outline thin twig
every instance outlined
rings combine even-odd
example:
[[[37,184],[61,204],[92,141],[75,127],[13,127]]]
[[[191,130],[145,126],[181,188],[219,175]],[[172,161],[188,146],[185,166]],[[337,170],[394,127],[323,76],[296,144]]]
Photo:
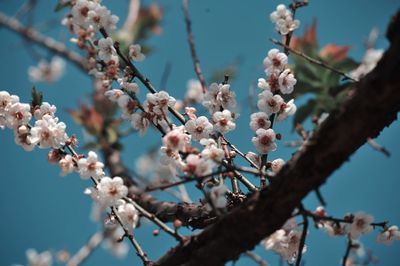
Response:
[[[149,212],[142,207],[137,203],[131,199],[127,197],[124,197],[123,199],[132,204],[133,204],[136,209],[145,217],[150,220],[157,225],[163,230],[167,233],[174,237],[174,238],[180,242],[184,241],[183,240],[183,237],[178,233],[163,222],[154,214],[149,213]]]
[[[83,263],[100,245],[103,241],[105,237],[106,232],[104,231],[99,231],[92,235],[86,244],[80,248],[78,252],[70,258],[66,265],[69,266],[77,266]]]
[[[372,138],[368,138],[367,141],[368,144],[375,150],[384,154],[385,156],[390,157],[391,154],[390,154],[389,150],[384,147],[378,143],[373,139]]]
[[[296,266],[300,266],[301,264],[302,255],[305,244],[305,242],[307,234],[308,226],[309,224],[307,214],[306,214],[303,212],[304,208],[301,204],[300,209],[301,214],[302,212],[303,220],[303,230],[301,235],[299,247],[297,256],[296,265]]]
[[[194,70],[201,84],[203,90],[203,94],[207,92],[207,86],[203,75],[201,69],[199,60],[195,49],[195,45],[192,32],[190,16],[189,15],[188,0],[182,0],[182,6],[184,14],[185,21],[187,34],[188,36],[188,41],[191,53],[191,55],[194,67]]]
[[[124,236],[128,238],[132,245],[135,249],[137,254],[143,262],[144,265],[151,265],[152,263],[148,258],[146,254],[143,250],[140,245],[129,231],[123,224],[121,219],[117,213],[117,212],[115,209],[115,207],[111,207],[112,214],[118,222],[119,222],[125,233],[125,235]]]
[[[350,80],[354,82],[358,82],[350,76],[342,71],[335,68],[323,62],[313,58],[309,56],[304,53],[294,49],[287,45],[275,39],[270,38],[270,41],[275,44],[283,47],[294,54],[303,58],[309,62],[311,63],[327,69],[335,73],[344,77],[349,80]]]
[[[64,44],[59,42],[52,38],[43,35],[39,32],[31,28],[24,27],[17,19],[11,18],[0,12],[0,26],[3,26],[12,31],[46,49],[56,54],[73,63],[83,71],[87,72],[88,68],[87,60],[83,57],[76,53],[68,49]]]
[[[349,237],[348,240],[348,241],[344,257],[343,256],[342,266],[346,266],[346,263],[348,259],[350,252],[350,251],[353,246],[352,241]]]
[[[319,201],[322,206],[326,206],[327,205],[326,202],[323,197],[319,188],[317,188],[316,190],[315,188],[315,192],[317,197]]]
[[[262,257],[251,251],[246,251],[244,254],[250,258],[259,265],[262,266],[268,266],[268,263],[265,261],[264,261]]]

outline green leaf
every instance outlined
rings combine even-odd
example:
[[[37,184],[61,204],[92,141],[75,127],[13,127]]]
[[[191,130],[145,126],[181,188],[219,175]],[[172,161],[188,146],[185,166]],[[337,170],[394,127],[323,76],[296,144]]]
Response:
[[[84,149],[89,150],[98,150],[100,148],[100,144],[95,142],[90,142],[86,143],[83,147]]]
[[[31,96],[32,94],[32,99],[31,103],[32,107],[41,106],[41,105],[43,101],[43,93],[41,92],[37,92],[35,87],[33,87],[32,89]]]
[[[110,127],[109,128],[108,127],[106,131],[107,133],[107,139],[108,143],[112,144],[118,141],[118,134],[116,130]]]
[[[301,123],[307,119],[307,118],[313,114],[315,110],[316,104],[317,103],[315,99],[310,99],[307,103],[299,107],[296,112],[293,121],[293,129],[294,129],[297,123]]]
[[[67,7],[72,7],[72,5],[70,1],[65,3],[62,3],[60,0],[55,7],[54,10],[54,12],[58,12],[62,10]]]

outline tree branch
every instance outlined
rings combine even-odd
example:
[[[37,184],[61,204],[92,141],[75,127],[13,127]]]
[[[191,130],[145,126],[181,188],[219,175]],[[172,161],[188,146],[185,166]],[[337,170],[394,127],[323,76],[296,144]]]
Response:
[[[0,25],[18,34],[22,37],[50,51],[58,55],[75,64],[77,67],[86,72],[88,71],[88,67],[87,60],[79,54],[72,51],[67,48],[63,43],[59,42],[52,38],[43,35],[39,32],[31,28],[27,27],[23,25],[16,19],[6,16],[4,13],[0,12]]]
[[[400,57],[400,13],[398,13],[390,25],[387,35],[391,45],[373,71],[356,84],[356,88],[345,102],[331,113],[327,119],[309,140],[305,143],[303,148],[286,164],[272,181],[270,185],[252,196],[242,205],[217,221],[198,235],[191,237],[185,244],[175,247],[157,262],[160,266],[169,265],[222,265],[226,262],[239,257],[241,253],[251,249],[263,239],[282,227],[285,222],[307,194],[325,183],[328,177],[348,159],[350,155],[366,142],[369,137],[376,137],[384,127],[388,126],[396,119],[397,113],[400,109]]]

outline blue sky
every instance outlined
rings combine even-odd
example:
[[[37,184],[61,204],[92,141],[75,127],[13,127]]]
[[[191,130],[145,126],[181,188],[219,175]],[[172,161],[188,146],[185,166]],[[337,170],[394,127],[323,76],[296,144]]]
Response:
[[[83,194],[84,188],[89,185],[74,174],[63,178],[58,175],[60,169],[47,163],[47,151],[39,150],[29,153],[14,144],[13,135],[10,130],[0,131],[0,144],[2,148],[0,164],[2,185],[0,189],[0,211],[3,217],[0,228],[1,264],[25,263],[25,250],[31,247],[41,251],[47,249],[58,250],[64,248],[74,253],[100,226],[90,221],[91,200]],[[277,37],[268,16],[280,2],[274,1],[205,0],[189,2],[197,51],[206,77],[216,70],[240,58],[239,75],[231,84],[242,104],[237,131],[230,133],[230,139],[246,151],[253,149],[251,142],[251,132],[248,126],[249,111],[245,103],[249,83],[262,76],[262,60],[272,45],[267,38]],[[400,184],[398,163],[400,158],[400,125],[396,122],[380,134],[378,142],[388,148],[393,155],[389,159],[374,151],[368,146],[363,146],[341,168],[336,171],[323,187],[322,191],[328,203],[328,212],[333,215],[340,216],[348,212],[363,210],[374,215],[377,220],[388,220],[395,224],[400,224],[399,197],[397,190]],[[335,43],[341,45],[351,45],[350,54],[359,61],[364,51],[363,43],[374,26],[381,31],[377,44],[381,48],[388,46],[383,34],[390,17],[399,7],[397,1],[314,1],[310,0],[310,6],[299,11],[298,17],[302,22],[299,32],[316,17],[318,22],[318,36],[320,44]],[[157,1],[164,7],[165,15],[162,25],[163,32],[147,41],[155,50],[139,67],[157,86],[166,63],[171,62],[172,68],[166,90],[178,98],[183,95],[187,80],[195,77],[186,38],[180,1]],[[20,38],[6,30],[0,28],[0,71],[0,89],[19,95],[23,101],[28,101],[32,85],[27,76],[28,67],[35,64]],[[68,125],[68,132],[76,134],[83,142],[83,131],[75,125],[64,109],[78,106],[78,101],[86,101],[91,88],[91,81],[73,66],[68,64],[67,73],[59,82],[51,84],[35,84],[45,95],[45,99],[58,106],[58,117]],[[345,249],[345,238],[329,238],[324,232],[311,229],[307,241],[309,248],[305,256],[306,265],[339,265]],[[136,234],[151,259],[156,259],[176,243],[164,233],[155,238],[150,234],[155,226],[145,225]],[[45,33],[64,41],[69,39],[69,34],[57,23],[61,15],[53,13],[54,1],[41,0],[35,14],[35,20],[39,26],[48,21],[52,21],[51,27],[46,26]],[[394,266],[400,263],[400,242],[388,247],[375,244],[376,231],[362,238],[366,248],[371,248],[380,259],[382,265]],[[125,140],[124,159],[129,166],[133,167],[136,157],[146,151],[154,141],[155,133],[143,138],[131,137]],[[133,252],[124,260],[116,260],[101,248],[88,260],[87,265],[133,265],[141,265]],[[128,0],[103,1],[123,22]],[[2,0],[0,4],[0,11],[10,15],[14,14],[24,1],[18,0]],[[287,139],[295,138],[290,132],[291,122],[277,124],[276,129]],[[281,146],[273,156],[288,159],[294,150]],[[258,253],[274,266],[277,262],[277,256],[258,248]],[[319,204],[311,194],[304,202],[312,210]],[[247,259],[241,259],[236,265],[254,265]]]

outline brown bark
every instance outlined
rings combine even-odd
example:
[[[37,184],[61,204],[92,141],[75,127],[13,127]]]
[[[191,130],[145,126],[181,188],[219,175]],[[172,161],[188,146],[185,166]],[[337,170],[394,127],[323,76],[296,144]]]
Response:
[[[270,186],[253,195],[242,205],[238,207],[198,235],[192,237],[183,244],[174,248],[158,261],[157,265],[221,265],[230,260],[238,258],[242,252],[252,249],[263,239],[271,234],[282,226],[307,194],[322,185],[330,175],[344,163],[349,157],[353,153],[371,137],[376,137],[382,129],[395,120],[400,107],[400,12],[393,19],[388,29],[387,36],[391,43],[389,48],[374,70],[358,83],[352,94],[340,107],[333,111],[320,128],[298,153],[288,162],[272,182]]]

